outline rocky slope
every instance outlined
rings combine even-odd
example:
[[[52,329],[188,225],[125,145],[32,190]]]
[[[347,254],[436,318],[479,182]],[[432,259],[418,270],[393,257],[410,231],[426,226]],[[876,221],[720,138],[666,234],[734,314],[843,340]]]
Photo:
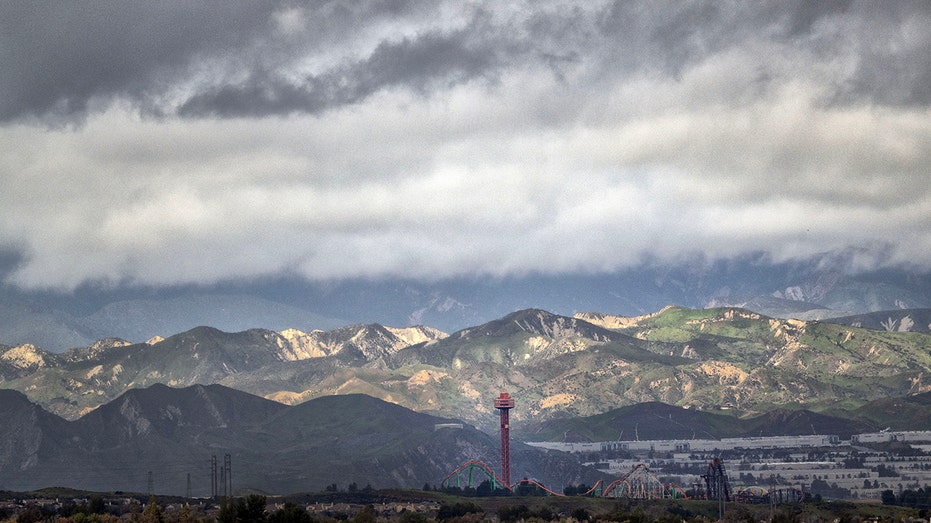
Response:
[[[882,331],[828,323],[771,318],[747,310],[728,308],[699,310],[670,307],[653,314],[630,318],[590,312],[570,318],[535,309],[524,310],[447,336],[425,328],[413,332],[372,325],[357,325],[329,331],[279,333],[257,329],[234,334],[202,327],[150,344],[130,344],[112,340],[96,347],[58,355],[25,346],[0,350],[0,386],[20,390],[49,410],[72,419],[130,389],[160,383],[178,387],[199,383],[218,383],[292,405],[327,395],[363,393],[418,411],[448,417],[464,418],[492,432],[496,426],[492,399],[505,389],[518,400],[511,417],[517,421],[596,415],[622,406],[655,401],[673,405],[710,409],[726,407],[751,414],[779,408],[822,410],[833,408],[852,409],[879,398],[904,396],[929,390],[931,336],[926,333]]]
[[[317,331],[308,333],[292,330],[281,333],[259,329],[236,333],[228,333],[207,327],[200,327],[163,339],[154,339],[147,343],[131,344],[123,340],[109,339],[99,341],[86,348],[70,350],[64,353],[52,353],[30,345],[0,348],[0,386],[23,391],[54,413],[73,419],[128,390],[160,383],[172,386],[186,386],[198,383],[219,383],[231,377],[241,376],[245,379],[253,373],[264,374],[277,364],[318,358],[327,360],[323,367],[361,366],[371,360],[395,352],[413,340],[441,338],[445,333],[425,327],[391,329],[377,325],[345,327],[331,332]]]
[[[375,324],[352,325],[329,331],[315,331],[307,333],[294,329],[284,330],[280,334],[288,342],[281,345],[290,360],[298,360],[335,355],[339,353],[353,353],[368,361],[395,353],[401,349],[412,345],[445,338],[446,334],[436,329],[423,326],[404,328],[393,328]]]
[[[892,310],[832,318],[828,322],[877,330],[905,332],[931,332],[931,309],[922,308],[920,309]]]

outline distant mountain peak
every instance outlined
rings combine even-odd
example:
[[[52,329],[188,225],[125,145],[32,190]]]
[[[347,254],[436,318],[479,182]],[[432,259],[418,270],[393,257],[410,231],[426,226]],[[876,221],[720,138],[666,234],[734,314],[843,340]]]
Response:
[[[88,347],[92,350],[100,350],[117,347],[124,347],[132,344],[125,340],[118,338],[106,338],[97,341]]]
[[[367,361],[391,354],[411,345],[438,340],[448,335],[439,330],[423,326],[400,328],[387,327],[374,324],[355,324],[328,331],[317,330],[307,333],[294,329],[288,329],[278,333],[289,343],[285,349],[288,361],[329,356],[339,354],[359,354]]]
[[[575,313],[572,317],[609,329],[618,329],[636,327],[643,321],[655,317],[673,306],[666,306],[661,311],[644,315],[633,316],[631,317],[594,312],[585,312]]]
[[[0,359],[9,365],[19,369],[37,369],[47,365],[47,361],[50,356],[49,353],[31,344],[25,344],[11,347],[0,353]]]
[[[511,313],[500,319],[489,322],[477,327],[462,330],[454,335],[459,338],[465,338],[481,336],[506,337],[521,332],[553,339],[558,339],[576,336],[587,338],[596,341],[609,341],[618,337],[618,334],[578,318],[557,315],[541,309],[526,309]]]
[[[83,422],[91,425],[102,423],[108,426],[122,425],[124,436],[146,435],[155,432],[175,431],[178,427],[191,426],[224,428],[261,419],[285,406],[279,403],[219,385],[194,385],[182,388],[175,388],[157,383],[145,388],[130,389],[114,400],[87,414]]]
[[[414,345],[420,343],[435,341],[449,336],[444,332],[434,328],[421,325],[411,326],[412,327],[400,328],[386,327],[386,329],[408,345]]]

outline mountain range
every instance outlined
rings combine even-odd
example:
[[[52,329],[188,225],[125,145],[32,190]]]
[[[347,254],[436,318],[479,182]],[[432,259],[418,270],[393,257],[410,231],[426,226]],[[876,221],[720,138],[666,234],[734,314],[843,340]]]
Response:
[[[0,475],[0,488],[24,490],[58,484],[95,490],[153,490],[181,494],[190,476],[194,495],[208,495],[210,460],[230,455],[237,488],[279,493],[316,490],[335,482],[416,488],[437,483],[463,461],[482,459],[496,467],[498,418],[492,400],[506,390],[517,400],[511,415],[514,438],[525,441],[592,441],[628,438],[690,438],[822,433],[846,435],[883,429],[918,430],[931,428],[931,398],[926,376],[931,372],[931,334],[913,328],[925,321],[924,311],[887,311],[828,322],[778,319],[740,308],[692,309],[670,307],[634,318],[594,312],[565,316],[530,308],[448,334],[429,327],[390,328],[379,324],[358,324],[325,331],[253,329],[232,333],[205,326],[138,344],[112,337],[58,354],[27,344],[0,347]],[[576,459],[515,444],[512,471],[557,485],[593,481],[598,473],[580,467]],[[451,422],[463,428],[435,428]],[[863,327],[878,322],[882,330]]]
[[[206,325],[233,333],[259,327],[277,331],[293,328],[304,331],[325,330],[356,323],[375,323],[401,326],[430,325],[448,333],[499,318],[512,311],[533,307],[568,316],[585,311],[605,311],[628,316],[647,314],[671,303],[690,308],[739,307],[772,317],[811,320],[881,311],[931,307],[931,275],[903,270],[852,272],[849,268],[857,266],[858,253],[853,251],[810,260],[776,263],[761,255],[726,261],[691,260],[675,267],[646,264],[623,271],[580,275],[547,274],[504,278],[466,278],[427,282],[404,280],[317,282],[289,279],[185,288],[157,289],[85,285],[68,292],[25,290],[0,283],[0,342],[15,345],[30,343],[55,352],[88,345],[101,338],[116,337],[136,343]]]
[[[87,347],[54,354],[31,345],[0,346],[0,387],[19,390],[51,413],[74,420],[131,389],[162,383],[174,387],[217,383],[286,404],[297,404],[326,395],[361,393],[435,416],[463,419],[491,433],[497,428],[492,404],[499,391],[509,391],[519,403],[511,416],[524,423],[600,414],[622,406],[651,402],[708,410],[725,407],[748,414],[780,409],[847,412],[881,398],[900,397],[928,391],[927,377],[931,371],[931,336],[926,332],[870,329],[837,323],[778,319],[737,308],[691,309],[672,307],[636,318],[586,312],[569,317],[529,308],[449,335],[427,327],[395,328],[366,324],[312,332],[253,329],[233,334],[203,326],[165,338],[134,344],[118,339],[104,339]]]

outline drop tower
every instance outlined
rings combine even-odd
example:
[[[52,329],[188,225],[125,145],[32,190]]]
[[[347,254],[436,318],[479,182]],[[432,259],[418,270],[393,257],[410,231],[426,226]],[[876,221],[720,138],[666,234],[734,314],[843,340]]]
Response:
[[[509,442],[509,410],[515,407],[514,399],[506,392],[502,392],[494,401],[494,408],[500,411],[501,456],[502,466],[502,479],[508,488],[511,484],[510,475]]]

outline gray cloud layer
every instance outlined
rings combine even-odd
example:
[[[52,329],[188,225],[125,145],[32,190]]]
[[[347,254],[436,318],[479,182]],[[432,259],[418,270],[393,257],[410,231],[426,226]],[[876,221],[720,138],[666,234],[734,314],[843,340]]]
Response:
[[[778,261],[855,248],[860,268],[908,264],[931,270],[931,193],[928,188],[931,143],[931,8],[927,2],[634,3],[357,2],[314,4],[227,2],[0,3],[0,235],[0,249],[22,256],[7,280],[26,287],[70,288],[87,282],[147,284],[205,283],[286,273],[317,279],[394,276],[437,278],[456,275],[615,270],[648,258],[674,262],[697,254],[720,259],[762,250]]]

